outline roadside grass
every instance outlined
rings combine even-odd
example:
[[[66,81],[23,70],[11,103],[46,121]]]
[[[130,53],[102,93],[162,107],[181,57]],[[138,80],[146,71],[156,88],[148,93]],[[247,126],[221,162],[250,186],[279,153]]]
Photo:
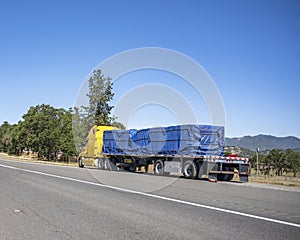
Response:
[[[34,157],[19,156],[9,155],[6,153],[0,153],[0,157],[5,160],[16,160],[26,162],[30,162],[44,164],[58,165],[63,166],[78,166],[78,164],[76,162],[72,161],[67,162],[61,161],[54,161],[40,160]]]
[[[270,184],[286,186],[293,187],[300,187],[300,179],[299,177],[283,176],[277,176],[273,177],[269,176],[250,176],[249,178],[249,182],[258,183]]]
[[[257,183],[270,184],[286,186],[295,187],[300,187],[300,179],[299,174],[297,177],[293,177],[292,173],[283,173],[283,175],[281,176],[276,176],[274,171],[271,171],[269,176],[260,172],[259,175],[256,175],[256,173],[255,169],[251,169],[251,174],[249,177],[249,182]]]

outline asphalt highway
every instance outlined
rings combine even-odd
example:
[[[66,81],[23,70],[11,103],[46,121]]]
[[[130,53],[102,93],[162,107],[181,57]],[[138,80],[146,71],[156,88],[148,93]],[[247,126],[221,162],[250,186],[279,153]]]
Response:
[[[296,189],[282,189],[258,187],[250,184],[235,183],[212,183],[202,180],[190,180],[173,177],[161,177],[152,175],[123,172],[111,172],[94,169],[46,165],[0,159],[0,239],[95,239],[228,239],[300,239],[300,191]]]

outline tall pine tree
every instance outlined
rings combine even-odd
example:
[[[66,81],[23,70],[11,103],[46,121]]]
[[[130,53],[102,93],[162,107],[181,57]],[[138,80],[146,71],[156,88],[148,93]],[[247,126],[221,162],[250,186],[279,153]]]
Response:
[[[114,119],[111,115],[111,111],[114,107],[109,104],[115,94],[112,91],[112,80],[109,76],[105,77],[102,73],[100,69],[96,69],[98,70],[94,70],[93,75],[89,79],[89,92],[86,94],[89,99],[89,106],[85,108],[87,112],[87,116],[89,121],[92,125],[111,125]]]

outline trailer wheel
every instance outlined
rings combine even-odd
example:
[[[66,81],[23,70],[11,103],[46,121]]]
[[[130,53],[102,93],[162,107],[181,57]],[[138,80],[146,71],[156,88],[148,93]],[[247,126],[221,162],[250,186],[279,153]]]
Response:
[[[220,181],[224,181],[225,174],[217,174],[217,180]]]
[[[184,165],[183,170],[183,174],[185,178],[191,179],[195,179],[197,176],[198,172],[198,168],[197,163],[191,161],[187,161]]]
[[[225,174],[223,181],[229,182],[233,179],[234,175],[235,174]],[[226,172],[227,171],[232,172],[234,171],[234,168],[232,167],[225,167]]]
[[[235,174],[228,174],[226,180],[224,181],[231,181],[233,179],[234,175]]]
[[[223,180],[224,181],[231,181],[233,179],[234,175],[235,174],[225,174],[225,176]],[[226,171],[230,171],[233,172],[234,170],[234,168],[232,167],[228,167],[224,169],[226,169]]]
[[[82,162],[82,157],[79,157],[78,160],[78,166],[81,168],[85,167],[84,166]]]
[[[156,160],[154,164],[154,168],[153,170],[155,175],[163,175],[164,173],[164,164],[162,160]]]
[[[104,160],[105,159],[101,158],[99,159],[98,160],[98,168],[102,170],[104,169]]]
[[[217,177],[218,181],[231,181],[233,179],[234,175],[232,174],[218,174]],[[224,167],[224,171],[234,171],[234,168],[230,167]]]

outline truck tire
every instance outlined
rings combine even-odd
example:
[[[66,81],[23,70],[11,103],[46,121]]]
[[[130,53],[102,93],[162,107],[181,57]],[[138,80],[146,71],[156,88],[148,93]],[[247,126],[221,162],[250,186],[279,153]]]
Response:
[[[227,174],[227,178],[223,181],[231,181],[233,179],[234,175],[235,174]]]
[[[98,168],[102,170],[104,169],[104,160],[105,159],[101,158],[99,159],[98,160]]]
[[[217,180],[220,181],[231,181],[233,179],[234,175],[235,174],[218,174],[217,176]],[[233,171],[235,170],[231,167],[226,167],[228,166],[224,167],[224,171]]]
[[[111,161],[108,159],[104,159],[104,169],[106,170],[110,170],[108,171],[112,170],[111,167]]]
[[[185,163],[183,169],[183,173],[184,177],[189,179],[193,179],[197,178],[198,172],[198,168],[197,163],[196,163],[192,161],[188,161],[186,162]]]
[[[117,170],[117,168],[115,164],[109,159],[104,159],[104,170],[113,171]]]
[[[82,162],[82,158],[80,156],[78,159],[78,166],[81,168],[85,167],[84,166]]]
[[[217,180],[220,181],[224,181],[225,174],[219,174],[221,173],[217,174]]]
[[[223,181],[229,182],[233,179],[234,175],[235,174],[225,174]],[[227,171],[232,172],[234,171],[234,168],[232,167],[225,167],[226,172]]]
[[[222,181],[231,181],[233,179],[234,175],[235,174],[225,174],[224,180]],[[230,171],[233,172],[234,170],[234,168],[232,167],[228,167],[224,169],[226,169],[226,171]]]
[[[157,160],[154,162],[154,166],[153,171],[155,175],[164,175],[164,164],[162,160]]]

